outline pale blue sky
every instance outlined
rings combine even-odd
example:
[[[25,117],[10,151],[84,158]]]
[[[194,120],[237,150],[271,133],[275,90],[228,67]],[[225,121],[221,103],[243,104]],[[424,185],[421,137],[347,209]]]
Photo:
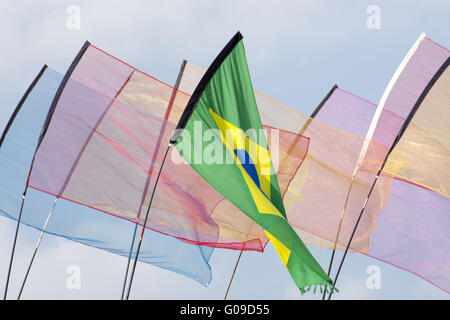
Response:
[[[294,108],[309,114],[334,84],[373,102],[377,103],[397,66],[421,32],[445,46],[450,48],[450,2],[445,1],[184,1],[18,1],[7,0],[0,3],[0,38],[2,42],[0,57],[0,126],[2,130],[19,99],[43,64],[47,63],[54,69],[64,72],[81,46],[86,40],[138,68],[170,84],[174,83],[182,58],[206,68],[237,29],[243,33],[248,61],[254,87]],[[126,259],[112,254],[55,237],[46,235],[23,298],[118,299],[120,295]],[[414,275],[361,255],[349,255],[338,285],[341,291],[335,298],[364,299],[413,299],[450,298],[447,294]],[[149,265],[139,264],[131,298],[222,299],[238,253],[216,249],[211,259],[214,280],[207,289],[192,280]],[[320,298],[312,295],[301,297],[273,248],[269,245],[265,253],[244,253],[229,297],[237,299],[279,299]],[[22,276],[38,235],[37,231],[24,227],[20,236],[11,295],[15,296],[19,280]],[[0,275],[3,290],[15,223],[0,216],[1,243],[0,248]],[[381,290],[370,290],[366,288],[367,267],[375,264],[381,268]],[[81,30],[70,30],[66,27],[67,7],[74,4],[81,8]],[[74,264],[81,266],[81,290],[68,290],[66,268]],[[366,25],[368,5],[377,5],[381,10],[381,30],[369,30]],[[330,255],[328,250],[311,248],[324,268]]]

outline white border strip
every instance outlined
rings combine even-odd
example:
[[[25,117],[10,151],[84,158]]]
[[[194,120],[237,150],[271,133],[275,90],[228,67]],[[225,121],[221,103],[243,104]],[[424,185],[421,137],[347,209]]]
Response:
[[[423,31],[410,49],[396,70],[390,81],[387,86],[381,98],[374,115],[364,141],[353,176],[354,177],[359,169],[366,154],[371,140],[373,136],[374,132],[379,120],[381,113],[384,108],[386,102],[392,90],[400,75],[403,71],[413,55],[416,51],[421,43],[425,39],[426,35]]]

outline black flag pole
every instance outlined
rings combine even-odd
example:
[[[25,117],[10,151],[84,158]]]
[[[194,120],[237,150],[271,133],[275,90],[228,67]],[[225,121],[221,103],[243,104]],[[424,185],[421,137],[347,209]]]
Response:
[[[421,94],[410,112],[403,125],[396,137],[386,156],[385,157],[381,167],[379,170],[367,195],[364,203],[357,220],[352,231],[350,238],[348,242],[343,256],[340,262],[333,284],[335,286],[337,282],[339,276],[344,262],[350,246],[362,216],[364,212],[372,192],[387,161],[391,153],[403,135],[420,106],[434,85],[447,68],[450,63],[450,58],[447,59],[438,70],[434,75]],[[332,296],[333,292],[331,292],[328,297],[328,300],[330,300]]]
[[[36,154],[45,135],[53,115],[62,93],[69,79],[78,63],[90,45],[89,41],[86,41],[69,67],[61,82],[53,99],[48,112],[39,137],[32,159],[24,192],[22,196],[22,201],[17,224],[10,261],[4,295],[4,300],[6,300],[10,277],[11,274],[17,239],[18,234],[23,212],[24,205],[29,184],[29,182]],[[32,86],[29,88],[19,104],[21,106],[47,67],[46,64],[33,82]],[[38,245],[33,256],[32,261],[28,268],[27,275],[22,286],[19,296],[21,295],[33,261],[40,245]],[[7,129],[12,125],[14,118],[12,118],[8,124]],[[14,111],[13,117],[19,112],[20,107]],[[50,217],[56,204],[56,200],[50,213]],[[5,132],[0,141],[3,142]],[[46,221],[46,225],[48,224],[49,216]],[[40,240],[37,241],[40,243]]]
[[[150,199],[142,229],[134,262],[130,277],[130,281],[128,286],[128,290],[126,296],[127,301],[129,298],[135,271],[140,251],[142,245],[142,241],[151,206],[159,179],[168,153],[171,147],[178,142],[179,139],[196,106],[199,99],[206,87],[208,82],[220,66],[220,62],[228,53],[231,47],[235,45],[243,36],[238,32],[216,58],[201,79],[191,96],[180,118],[171,138],[160,167]]]
[[[26,272],[26,274],[22,283],[19,294],[17,300],[20,300],[21,296],[27,280],[33,263],[41,243],[43,237],[50,219],[52,215],[55,208],[57,202],[59,198],[55,198],[53,205],[47,218],[42,229],[34,250],[33,254]]]
[[[130,247],[125,275],[122,288],[121,300],[123,300],[125,295],[127,280],[129,272],[129,267],[130,267],[133,250],[136,236],[137,233],[138,223],[135,223],[134,231],[133,234]]]
[[[351,181],[347,191],[346,198],[341,213],[333,246],[332,254],[330,259],[328,271],[328,275],[330,275],[338,243],[340,237],[341,231],[351,192],[355,183],[355,178],[358,173],[363,161],[367,151],[368,143],[372,138],[373,132],[372,128],[376,125],[380,115],[379,110],[382,110],[388,96],[387,94],[391,89],[403,69],[415,51],[422,40],[425,34],[422,34],[407,54],[397,69],[390,81],[387,88],[384,93],[381,99],[367,132],[364,143],[361,149],[358,160],[354,169],[353,173],[351,177]],[[323,292],[322,300],[325,300],[327,292]]]
[[[367,151],[368,145],[367,143],[371,140],[377,123],[379,119],[380,114],[383,109],[389,93],[392,87],[397,80],[400,74],[414,53],[425,36],[425,34],[421,34],[418,39],[409,51],[395,72],[389,83],[387,88],[382,96],[367,133],[364,144],[361,149],[357,164],[356,165],[353,172],[342,211],[337,229],[336,235],[333,247],[333,251],[331,257],[329,265],[328,274],[330,275],[335,255],[336,250],[340,236],[341,230],[345,216],[350,195],[354,185],[356,176],[361,166]],[[323,295],[322,300],[325,300],[326,294],[328,292],[324,292]]]
[[[98,127],[105,116],[110,107],[120,94],[132,76],[134,72],[134,70],[128,77],[120,89],[115,95],[97,122],[94,127],[84,144],[79,154],[77,159],[74,164],[73,164],[69,173],[65,180],[64,185],[59,194],[56,198],[52,207],[47,217],[40,235],[37,242],[34,252],[31,259],[24,279],[19,293],[18,300],[20,299],[22,293],[29,275],[32,265],[36,256],[46,229],[52,215],[56,206],[57,201],[64,192],[72,176],[79,159],[83,153],[85,149],[93,135],[94,132]]]
[[[15,234],[13,244],[8,270],[7,277],[4,294],[3,300],[6,300],[9,285],[10,275],[12,270],[13,262],[15,251],[17,240],[20,225],[26,196],[27,190],[28,188],[26,187],[24,192],[22,196],[22,200],[18,218],[16,226]]]
[[[28,97],[31,92],[34,88],[45,71],[49,67],[45,64],[27,89],[25,93],[22,97],[15,109],[6,126],[0,138],[0,147],[1,147],[6,136],[22,106]],[[28,188],[28,184],[23,191],[21,205],[16,226],[15,234],[13,244],[7,276],[3,299],[6,300],[13,263],[16,245],[18,235],[25,201],[26,195]]]
[[[175,83],[174,89],[171,96],[165,115],[164,119],[167,121],[169,118],[176,96],[187,62],[186,60],[183,60]],[[136,222],[131,242],[127,264],[123,285],[122,290],[121,300],[125,299],[124,298],[129,271],[135,240],[137,232],[138,224]],[[142,209],[144,204],[145,197],[147,193],[151,178],[150,174],[147,177],[140,205],[138,212],[138,220]],[[159,151],[162,141],[166,127],[165,121],[160,130],[160,134],[156,145],[154,154],[157,155]],[[149,173],[151,173],[153,170],[156,158],[156,155],[152,160],[152,161],[149,167]],[[153,192],[156,187],[156,183],[152,191]]]
[[[337,230],[336,236],[334,242],[332,250],[332,254],[330,260],[328,268],[327,275],[330,276],[335,255],[337,247],[344,218],[344,214],[345,214],[348,202],[354,182],[354,176],[353,176],[348,190],[347,193],[343,209],[341,213],[341,215]],[[322,298],[322,300],[325,300],[327,291],[325,290],[324,290]]]
[[[315,118],[322,108],[330,98],[338,87],[336,83],[330,90],[323,100],[321,102],[316,108],[307,120],[300,131],[299,132],[299,136],[296,137],[296,139],[291,146],[290,151],[289,149],[288,154],[291,152],[297,143],[297,140],[300,139],[300,136],[303,135],[314,118]],[[329,277],[331,270],[331,266],[335,252],[335,246],[333,249],[332,257],[330,261],[329,268],[327,274]],[[326,290],[324,290],[323,296],[323,300],[325,298]]]
[[[146,213],[139,240],[136,254],[130,276],[130,279],[126,296],[126,300],[130,299],[129,298],[135,271],[140,252],[145,229],[146,227],[147,221],[152,203],[155,193],[158,182],[166,159],[170,149],[173,144],[170,142],[166,150],[160,167],[156,179],[154,188],[153,188],[148,207]]]

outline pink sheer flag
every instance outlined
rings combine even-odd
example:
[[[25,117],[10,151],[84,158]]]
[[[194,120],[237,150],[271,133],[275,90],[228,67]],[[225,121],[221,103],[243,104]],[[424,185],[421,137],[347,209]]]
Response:
[[[61,95],[34,161],[28,185],[35,189],[97,210],[142,225],[163,156],[177,122],[190,96],[134,68],[91,45],[76,66]],[[201,178],[187,163],[173,161],[181,158],[174,148],[163,169],[147,224],[148,228],[193,244],[232,249],[262,251],[268,239],[262,229],[245,216]],[[275,137],[275,146],[281,150],[280,160],[285,164],[280,172],[280,183],[288,184],[306,155],[309,140],[301,135],[265,126],[268,137]],[[288,152],[287,148],[294,145],[296,149]]]
[[[450,165],[450,153],[448,144],[450,113],[450,74],[447,68],[427,94],[386,163],[386,166],[376,186],[386,180],[394,176],[388,202],[376,217],[376,227],[370,237],[367,255],[412,273],[420,277],[445,291],[450,293],[450,278],[448,273],[450,240],[447,230],[450,226],[448,186],[450,182],[449,176],[445,171]],[[393,143],[400,129],[419,98],[438,71],[448,61],[449,51],[430,39],[422,36],[413,48],[411,54],[402,65],[385,93],[384,105],[374,131],[373,139],[389,148]],[[316,117],[342,130],[356,130],[355,133],[364,135],[368,129],[377,106],[369,103],[364,110],[353,104],[340,104],[340,108],[330,104],[323,107]],[[344,218],[354,224],[350,217]],[[375,200],[371,197],[369,204]]]

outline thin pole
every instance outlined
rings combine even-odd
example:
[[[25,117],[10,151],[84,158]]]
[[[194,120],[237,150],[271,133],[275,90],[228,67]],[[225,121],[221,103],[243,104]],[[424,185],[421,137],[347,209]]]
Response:
[[[290,147],[290,148],[287,153],[291,153],[294,149],[296,145],[303,135],[306,130],[309,126],[311,122],[325,104],[329,99],[336,89],[339,87],[335,84],[325,97],[316,108],[311,115],[307,120],[300,130],[298,134],[293,142]],[[234,277],[234,274],[238,266],[243,251],[242,249],[235,265],[234,270],[230,279],[224,300],[226,300],[228,292]],[[289,183],[287,187],[285,192],[287,191],[290,183]],[[324,291],[324,295],[323,300],[325,297],[325,293]],[[329,269],[328,274],[329,276],[330,271]],[[334,256],[334,252],[333,250],[333,254]]]
[[[331,268],[333,261],[336,247],[344,217],[345,212],[349,195],[356,175],[360,167],[368,149],[369,143],[373,136],[377,124],[388,97],[393,87],[401,73],[415,52],[422,41],[425,37],[425,33],[422,33],[414,44],[410,49],[398,67],[393,76],[389,82],[387,87],[383,94],[372,119],[362,147],[360,153],[357,164],[354,173],[353,172],[351,184],[347,194],[347,197],[338,227],[337,235],[333,250],[332,256],[330,261],[329,272],[331,272]],[[326,292],[324,292],[322,300],[326,300],[325,299]]]
[[[335,286],[347,254],[355,233],[365,209],[371,194],[378,179],[392,151],[400,140],[423,101],[434,85],[447,68],[450,63],[450,56],[441,66],[434,75],[430,81],[424,89],[413,107],[398,133],[394,141],[386,155],[384,159],[383,163],[376,176],[367,196],[360,213],[356,222],[349,240],[347,244],[346,249],[342,258],[336,275],[333,284]],[[331,291],[327,299],[330,300],[333,293],[333,291]]]
[[[10,260],[7,277],[6,283],[3,300],[6,300],[9,284],[10,276],[12,268],[15,251],[17,240],[20,225],[21,221],[26,194],[28,189],[28,185],[27,185],[22,196],[22,201],[16,227],[15,235]]]
[[[243,251],[243,249],[241,250],[236,263],[231,277],[227,288],[226,293],[224,297],[224,300],[226,300],[228,295],[229,290],[231,286],[232,282],[234,278],[235,273],[241,258]]]
[[[339,265],[337,273],[333,282],[333,286],[335,286],[341,270],[345,259],[352,241],[355,234],[360,221],[365,209],[368,202],[369,198],[380,175],[385,163],[386,163],[387,157],[384,162],[383,165],[377,174],[369,192],[366,198],[363,206],[354,227],[352,231],[352,233],[348,242],[343,256]],[[330,300],[333,293],[333,289],[328,296],[328,300]]]
[[[333,248],[333,252],[330,260],[329,269],[329,274],[330,274],[335,252],[341,229],[350,192],[354,182],[355,177],[360,167],[368,149],[369,144],[372,139],[377,124],[388,97],[393,87],[401,73],[415,52],[422,41],[425,37],[425,33],[422,33],[414,44],[410,49],[398,67],[393,76],[389,82],[387,87],[383,94],[372,119],[363,143],[357,163],[351,180],[351,184],[348,191],[347,196],[341,216],[338,228],[337,233],[336,239]],[[322,300],[325,300],[326,292],[324,292],[323,295]]]
[[[349,198],[354,182],[354,176],[353,176],[349,187],[344,205],[341,215],[338,227],[336,236],[333,247],[332,253],[329,264],[327,275],[330,276],[333,262],[336,251],[337,245],[340,235],[340,233],[344,218],[347,205]],[[324,290],[322,298],[322,300],[325,300],[326,295],[327,291],[325,290]]]
[[[46,70],[48,65],[44,65],[38,74],[27,89],[25,93],[22,97],[15,109],[6,126],[0,138],[0,147],[1,147],[8,132],[20,110],[27,98],[38,82]],[[22,201],[18,219],[16,229],[15,238],[13,244],[12,252],[7,277],[6,285],[4,293],[4,300],[6,300],[9,283],[10,275],[12,267],[15,250],[16,243],[23,210],[24,203],[28,186],[27,184],[24,191],[22,197]]]
[[[131,270],[130,280],[127,293],[126,296],[126,300],[130,299],[129,298],[135,271],[141,247],[144,234],[151,206],[159,179],[166,159],[169,151],[171,147],[174,144],[170,143],[167,148],[159,170],[151,196],[147,210],[139,241],[137,250],[133,265],[132,272]]]
[[[18,296],[17,300],[20,300],[23,290],[27,280],[29,274],[33,263],[40,245],[41,241],[43,237],[48,224],[51,217],[55,208],[57,202],[59,198],[56,198],[50,211],[45,222],[42,230],[38,240],[33,254],[25,276]]]
[[[164,118],[167,121],[168,121],[176,95],[178,91],[179,85],[181,81],[187,62],[186,60],[183,60],[175,83],[174,89],[171,96]],[[132,253],[134,246],[135,238],[137,231],[138,224],[136,222],[134,230],[127,263],[126,271],[124,279],[122,291],[121,300],[123,300],[125,293],[129,269],[131,261]],[[156,160],[156,156],[153,158],[149,168],[149,174],[146,181],[138,212],[138,220],[140,215],[148,189],[150,183],[151,177],[151,173],[153,170],[154,164]],[[159,135],[158,141],[156,145],[154,154],[157,155],[159,151],[164,133],[168,122],[164,122]],[[154,187],[156,189],[156,183]]]
[[[373,117],[360,152],[356,166],[351,179],[351,183],[349,187],[337,230],[336,238],[334,243],[328,271],[328,275],[330,275],[333,262],[340,233],[344,218],[349,197],[354,181],[355,177],[358,172],[366,154],[368,149],[369,144],[372,138],[377,124],[380,116],[383,109],[388,96],[389,95],[394,84],[397,81],[398,77],[411,57],[414,52],[416,51],[417,47],[424,38],[424,34],[422,34],[413,46],[405,57],[402,62],[397,69],[390,81],[382,97]],[[322,300],[325,300],[326,294],[325,290],[322,297]]]
[[[39,137],[37,143],[29,171],[27,180],[25,190],[22,197],[22,202],[18,219],[15,236],[6,283],[4,296],[4,300],[6,300],[10,276],[17,239],[20,224],[25,200],[31,174],[36,154],[44,137],[46,133],[54,112],[55,108],[58,103],[62,93],[70,77],[78,63],[90,45],[90,44],[87,40],[73,61],[66,73],[60,84],[51,104],[44,123]],[[27,91],[19,104],[20,106],[26,99],[26,98],[33,88],[45,70],[46,70],[47,66],[45,65],[39,74],[30,87]],[[11,124],[14,118],[8,123],[7,128]],[[16,114],[20,110],[16,108],[14,112]],[[5,132],[1,139],[4,139],[4,135],[6,134]]]
[[[121,300],[123,300],[125,295],[127,281],[129,270],[131,259],[135,241],[135,239],[137,231],[138,223],[136,223],[135,226],[132,238],[128,259],[126,271],[124,279],[122,291]]]

